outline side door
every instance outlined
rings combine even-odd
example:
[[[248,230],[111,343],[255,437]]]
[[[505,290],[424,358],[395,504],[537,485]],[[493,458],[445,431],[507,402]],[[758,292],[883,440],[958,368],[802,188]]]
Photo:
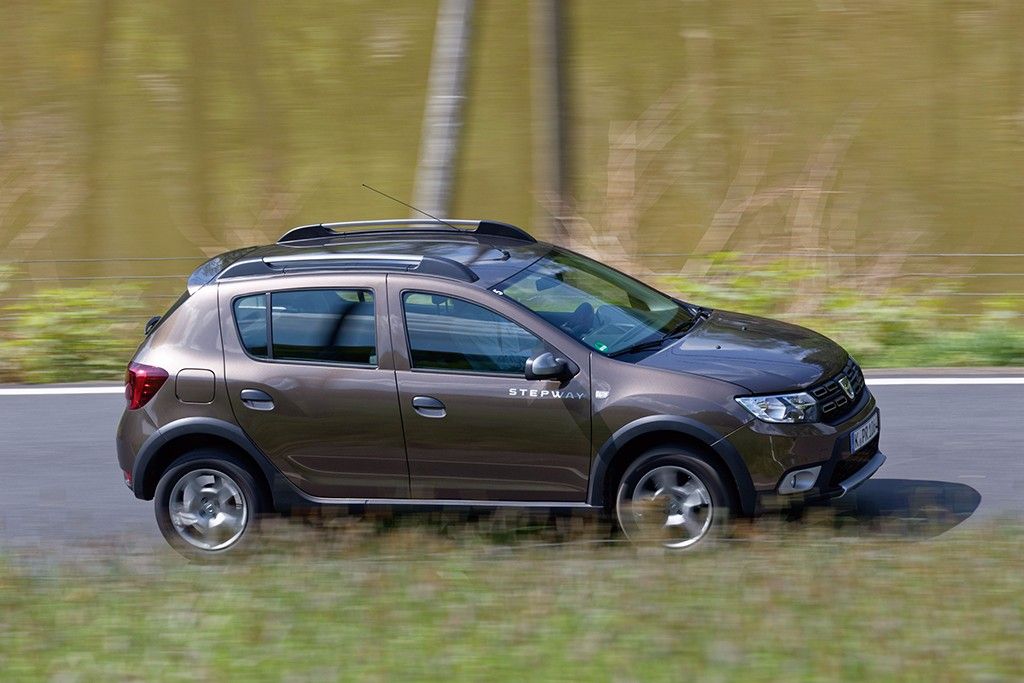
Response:
[[[525,320],[533,315],[487,290],[445,282],[388,274],[394,360],[409,463],[412,499],[423,499],[540,502],[585,502],[591,453],[589,353],[555,348],[542,339],[545,323]],[[578,372],[568,381],[525,379],[525,363],[531,355],[547,350],[569,360]]]
[[[408,498],[408,472],[393,368],[387,364],[391,358],[384,276],[331,275],[291,276],[286,282],[269,280],[264,283],[221,283],[220,300],[227,389],[238,424],[289,480],[308,495],[335,498]]]

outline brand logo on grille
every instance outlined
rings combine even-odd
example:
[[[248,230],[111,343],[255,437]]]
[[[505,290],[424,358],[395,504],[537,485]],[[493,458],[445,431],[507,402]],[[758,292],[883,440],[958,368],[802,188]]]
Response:
[[[852,400],[855,396],[855,392],[850,381],[848,377],[844,376],[838,379],[838,383],[841,388],[848,398]]]

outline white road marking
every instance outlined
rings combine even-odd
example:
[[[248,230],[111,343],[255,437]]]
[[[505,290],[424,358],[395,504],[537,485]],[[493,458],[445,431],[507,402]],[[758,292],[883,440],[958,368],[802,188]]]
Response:
[[[117,386],[113,387],[107,386],[105,387],[32,387],[0,388],[0,396],[34,396],[57,395],[124,394],[125,390],[123,386]]]
[[[904,386],[927,385],[1024,385],[1024,377],[908,377],[904,378],[895,377],[891,378],[868,378],[866,383],[870,386]]]
[[[1024,385],[1024,377],[880,377],[867,379],[868,386],[915,386],[938,385]],[[87,395],[119,395],[124,393],[124,386],[79,387],[70,386],[66,387],[8,387],[0,388],[0,397],[7,396]]]

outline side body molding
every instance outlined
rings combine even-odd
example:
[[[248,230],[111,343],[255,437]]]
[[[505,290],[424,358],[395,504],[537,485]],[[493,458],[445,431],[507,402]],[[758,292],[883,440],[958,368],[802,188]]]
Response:
[[[739,453],[724,437],[698,422],[684,417],[655,415],[635,420],[616,430],[597,452],[591,470],[587,502],[591,505],[601,507],[606,504],[604,492],[608,468],[615,455],[634,438],[653,432],[675,432],[698,440],[712,450],[722,461],[730,472],[738,490],[741,511],[747,515],[755,514],[757,495],[747,467]]]

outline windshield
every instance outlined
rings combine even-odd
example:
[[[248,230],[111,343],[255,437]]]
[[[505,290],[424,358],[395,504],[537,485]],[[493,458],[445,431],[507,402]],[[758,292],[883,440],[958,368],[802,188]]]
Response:
[[[606,355],[611,355],[640,343],[661,339],[693,324],[693,310],[640,282],[588,258],[569,252],[554,249],[530,266],[495,286],[494,291],[514,300],[562,329],[586,345]]]

